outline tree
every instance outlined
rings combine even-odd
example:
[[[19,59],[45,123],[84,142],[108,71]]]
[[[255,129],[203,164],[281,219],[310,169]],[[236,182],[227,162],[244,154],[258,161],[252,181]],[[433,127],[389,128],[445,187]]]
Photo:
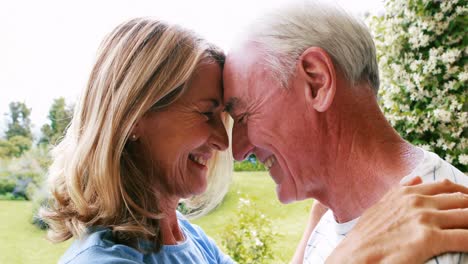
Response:
[[[71,107],[67,107],[64,97],[59,97],[61,98],[54,99],[54,102],[50,108],[48,117],[50,121],[50,124],[46,124],[41,127],[42,136],[39,142],[41,144],[56,144],[63,137],[64,133],[70,122],[73,114]]]
[[[23,136],[17,135],[19,136],[14,136],[12,137],[8,140],[1,140],[0,138],[0,158],[7,157],[20,157],[24,152],[28,151],[31,147],[32,143],[31,139]]]
[[[15,155],[13,154],[19,151],[10,141],[6,140],[0,139],[0,158],[1,158],[11,157]]]
[[[31,109],[27,107],[25,103],[21,102],[12,102],[9,104],[10,112],[9,116],[11,120],[8,124],[7,130],[5,134],[8,140],[16,136],[21,136],[32,140],[31,125],[30,117]]]
[[[1,139],[0,142],[0,157],[18,157],[31,148],[33,138],[31,131],[31,123],[30,119],[31,109],[27,107],[25,103],[19,102],[11,102],[9,105],[10,111],[9,116],[10,120],[9,120],[5,134],[6,138],[5,140]]]
[[[468,15],[467,0],[446,0],[442,1],[428,0],[387,0],[386,5],[386,14],[381,17],[372,17],[371,26],[374,31],[381,75],[381,84],[380,95],[382,108],[392,125],[409,141],[424,148],[435,152],[462,170],[466,172],[468,168],[468,90],[466,86],[468,78],[467,53],[468,37],[466,30],[468,26]]]

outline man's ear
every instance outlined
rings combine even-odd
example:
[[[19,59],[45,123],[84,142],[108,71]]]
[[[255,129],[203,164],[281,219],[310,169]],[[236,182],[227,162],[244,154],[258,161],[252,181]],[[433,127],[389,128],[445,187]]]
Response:
[[[317,112],[324,112],[329,108],[333,101],[336,89],[336,75],[333,61],[326,51],[318,47],[311,47],[304,51],[298,60],[298,72],[304,84],[306,102],[310,104]]]

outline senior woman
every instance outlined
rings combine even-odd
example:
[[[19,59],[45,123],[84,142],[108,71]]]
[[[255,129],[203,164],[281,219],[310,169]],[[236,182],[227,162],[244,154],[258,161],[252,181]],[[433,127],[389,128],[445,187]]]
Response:
[[[75,242],[61,259],[62,263],[184,263],[232,263],[231,259],[220,251],[199,227],[193,226],[176,210],[180,199],[198,195],[187,203],[198,215],[214,207],[225,195],[232,170],[232,161],[230,153],[226,151],[229,143],[224,123],[227,116],[222,113],[222,91],[221,68],[224,57],[223,53],[191,32],[178,26],[150,19],[135,19],[119,25],[102,43],[87,86],[75,108],[74,116],[63,140],[53,151],[54,161],[50,169],[50,184],[54,202],[42,214],[50,226],[49,238],[55,241],[61,241],[74,237],[81,238]]]
[[[54,160],[49,172],[49,182],[52,196],[50,205],[40,212],[49,225],[49,239],[58,242],[74,237],[75,241],[61,259],[60,263],[233,263],[232,259],[220,251],[214,242],[198,227],[189,223],[176,209],[180,200],[184,198],[194,215],[201,215],[214,208],[226,194],[232,170],[232,161],[227,133],[230,129],[229,118],[223,113],[221,72],[224,58],[223,53],[193,33],[178,26],[155,20],[139,18],[121,24],[103,41],[88,83],[76,106],[73,118],[64,138],[53,151]],[[346,257],[361,251],[353,260],[356,264],[380,251],[385,259],[420,260],[446,251],[461,250],[452,244],[466,237],[460,236],[431,244],[431,251],[425,251],[425,239],[412,239],[411,250],[395,250],[401,248],[395,241],[404,241],[419,230],[438,227],[441,223],[411,221],[406,215],[417,215],[418,210],[432,207],[434,203],[420,203],[415,209],[405,203],[405,194],[428,193],[428,188],[432,188],[431,194],[460,191],[462,187],[440,188],[433,184],[420,189],[405,189],[404,193],[391,194],[362,217],[357,228],[331,256]],[[375,232],[376,224],[380,229]],[[399,208],[392,211],[387,208]]]

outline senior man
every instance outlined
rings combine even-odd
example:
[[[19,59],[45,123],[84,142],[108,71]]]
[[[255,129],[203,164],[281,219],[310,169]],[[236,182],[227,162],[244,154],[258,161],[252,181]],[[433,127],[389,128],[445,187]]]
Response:
[[[418,175],[426,182],[438,181],[446,178],[463,185],[468,185],[468,177],[433,153],[414,146],[402,139],[385,118],[377,103],[377,92],[379,88],[379,78],[374,43],[368,30],[363,23],[336,6],[305,2],[285,7],[264,17],[251,26],[246,36],[227,56],[224,73],[224,100],[228,111],[234,119],[233,136],[233,155],[239,161],[253,153],[265,164],[277,186],[278,199],[284,203],[311,198],[315,199],[329,209],[321,218],[305,244],[301,245],[305,248],[304,263],[324,263],[328,256],[355,225],[359,217],[379,200],[391,188]],[[468,263],[468,257],[460,252],[433,257],[429,263]],[[460,228],[468,215],[466,210],[461,210],[445,224],[441,224],[441,228]],[[422,214],[417,217],[422,221],[436,221],[432,215]],[[409,245],[408,241],[396,238],[402,249]],[[378,254],[373,258],[367,259],[373,262],[382,260]],[[426,248],[431,248],[430,236]],[[458,207],[453,203],[447,207]],[[457,203],[463,203],[464,196]],[[354,256],[348,256],[348,263]]]

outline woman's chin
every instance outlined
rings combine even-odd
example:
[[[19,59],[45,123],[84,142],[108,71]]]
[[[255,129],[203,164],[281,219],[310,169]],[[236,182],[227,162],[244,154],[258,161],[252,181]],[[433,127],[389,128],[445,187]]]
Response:
[[[193,193],[193,195],[199,195],[204,193],[207,189],[207,186],[205,181],[204,183],[196,188],[194,188]]]
[[[179,196],[184,199],[188,199],[194,196],[202,194],[206,191],[207,188],[206,181],[204,181],[203,184],[198,183],[195,185],[190,186],[190,188],[188,188]]]

